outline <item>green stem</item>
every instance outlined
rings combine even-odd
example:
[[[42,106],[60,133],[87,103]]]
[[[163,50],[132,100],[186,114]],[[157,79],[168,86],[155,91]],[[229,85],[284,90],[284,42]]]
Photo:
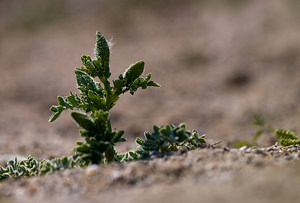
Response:
[[[107,124],[108,125],[108,128],[110,132],[112,131],[112,128],[111,128],[111,120],[110,120],[110,117],[108,117],[108,123]],[[109,116],[109,115],[108,115]]]
[[[107,164],[108,163],[112,162],[114,160],[115,150],[114,151],[113,147],[111,147],[105,151],[105,156]]]

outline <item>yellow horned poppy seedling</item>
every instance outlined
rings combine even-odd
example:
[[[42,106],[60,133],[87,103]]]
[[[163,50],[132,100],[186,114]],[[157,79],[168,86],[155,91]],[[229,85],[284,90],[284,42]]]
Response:
[[[110,58],[110,51],[107,41],[101,33],[97,32],[97,37],[95,51],[97,58],[93,59],[89,56],[82,56],[81,59],[83,66],[75,69],[76,78],[79,95],[71,91],[69,96],[58,96],[58,105],[53,105],[50,109],[53,113],[48,122],[54,122],[61,114],[64,110],[71,110],[71,116],[80,128],[80,135],[84,138],[84,142],[77,142],[73,150],[75,155],[68,157],[64,157],[39,161],[30,156],[26,160],[18,161],[17,159],[9,161],[6,168],[0,167],[0,180],[10,177],[29,176],[41,175],[68,168],[87,166],[93,164],[106,163],[116,161],[122,162],[146,158],[154,151],[163,153],[176,150],[180,148],[193,149],[206,146],[206,142],[203,136],[199,136],[196,130],[190,131],[186,129],[184,123],[177,126],[171,124],[164,126],[153,126],[154,133],[145,132],[145,140],[137,137],[136,142],[139,147],[134,151],[123,154],[118,154],[114,148],[116,143],[127,141],[123,137],[124,131],[112,130],[109,112],[118,100],[120,95],[128,92],[133,95],[139,89],[145,89],[149,87],[161,87],[157,83],[151,80],[150,72],[145,78],[141,77],[144,70],[144,62],[140,61],[130,66],[117,78],[111,81],[109,79],[111,75],[109,66]],[[94,79],[97,78],[99,82]]]

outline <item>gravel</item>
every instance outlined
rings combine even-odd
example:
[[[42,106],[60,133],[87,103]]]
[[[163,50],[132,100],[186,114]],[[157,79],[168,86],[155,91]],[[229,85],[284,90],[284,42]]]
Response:
[[[275,145],[267,148],[251,148],[243,147],[236,149],[227,147],[199,149],[192,151],[181,150],[164,156],[154,156],[147,160],[135,161],[123,164],[115,163],[104,165],[92,165],[86,168],[71,169],[44,176],[27,178],[5,180],[1,182],[0,191],[0,198],[6,202],[63,202],[67,200],[74,202],[94,202],[101,199],[101,202],[152,202],[163,201],[169,198],[174,202],[181,202],[181,200],[192,202],[201,198],[197,194],[204,196],[208,202],[213,201],[218,197],[231,202],[247,196],[247,202],[263,200],[272,202],[289,198],[300,198],[297,189],[297,180],[299,184],[300,172],[300,145],[285,147]],[[273,191],[275,187],[283,191]],[[240,191],[240,194],[235,194],[234,190]],[[278,200],[278,194],[284,194]],[[244,190],[251,190],[249,194]],[[258,199],[257,193],[262,197]],[[228,194],[223,192],[228,190]],[[173,193],[170,197],[168,193]],[[269,197],[270,192],[273,196]],[[254,195],[249,197],[250,193]]]

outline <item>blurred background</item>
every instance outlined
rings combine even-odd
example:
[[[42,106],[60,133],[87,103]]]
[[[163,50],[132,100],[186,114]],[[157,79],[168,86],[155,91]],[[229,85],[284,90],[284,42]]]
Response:
[[[76,140],[80,139],[77,127],[66,111],[55,123],[48,123],[50,105],[57,104],[56,97],[68,95],[70,90],[76,91],[74,69],[81,65],[80,57],[84,54],[93,56],[96,30],[114,43],[111,56],[111,66],[112,78],[116,77],[131,64],[139,60],[146,61],[145,73],[152,73],[153,80],[158,82],[163,87],[138,91],[135,96],[123,95],[111,113],[113,128],[125,130],[130,142],[118,147],[121,151],[136,147],[133,139],[138,136],[142,137],[145,130],[152,130],[152,126],[186,122],[188,129],[196,129],[202,134],[215,141],[222,140],[224,144],[231,144],[238,140],[251,140],[257,129],[252,126],[253,114],[261,114],[269,124],[276,128],[282,127],[300,132],[300,4],[298,0],[250,0],[97,0],[50,0],[46,1],[32,0],[0,0],[0,143],[0,154],[22,154],[29,153],[39,158],[46,158],[71,154]],[[260,141],[263,145],[268,143],[262,137]]]

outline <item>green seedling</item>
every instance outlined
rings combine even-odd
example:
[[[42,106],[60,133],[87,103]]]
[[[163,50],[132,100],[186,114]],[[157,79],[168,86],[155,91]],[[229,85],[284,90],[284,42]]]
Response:
[[[181,148],[191,150],[198,148],[202,148],[206,147],[205,135],[200,136],[196,130],[191,131],[186,129],[186,127],[183,123],[177,126],[171,124],[164,126],[153,126],[153,132],[144,132],[145,139],[137,138],[135,143],[139,146],[136,151],[132,151],[128,153],[118,155],[117,157],[119,161],[124,162],[132,160],[136,160],[149,157],[153,152],[159,152],[164,153],[172,151],[176,151]]]
[[[141,77],[144,70],[144,62],[140,61],[130,66],[117,78],[113,80],[109,80],[111,75],[109,64],[110,60],[110,52],[108,44],[106,40],[100,32],[97,32],[97,38],[95,50],[96,56],[95,60],[88,56],[82,56],[81,59],[83,66],[75,69],[76,80],[79,94],[70,92],[70,95],[63,97],[58,95],[58,105],[53,105],[50,109],[53,113],[48,122],[54,122],[61,114],[64,110],[71,110],[71,116],[78,125],[80,129],[80,134],[85,140],[81,142],[77,142],[73,150],[75,155],[67,157],[56,158],[52,160],[45,160],[39,161],[30,156],[25,161],[12,160],[8,162],[7,167],[0,167],[0,180],[10,177],[21,177],[41,175],[68,168],[87,166],[91,164],[108,163],[113,161],[117,161],[121,162],[141,159],[149,157],[151,153],[155,151],[164,153],[165,152],[177,150],[183,148],[190,150],[200,147],[206,147],[205,136],[199,136],[196,130],[191,131],[187,130],[184,124],[177,126],[170,124],[164,127],[154,126],[154,132],[145,132],[145,140],[138,138],[135,140],[139,147],[134,151],[123,154],[118,154],[114,147],[116,143],[126,141],[123,130],[118,131],[112,128],[109,111],[113,108],[121,95],[127,92],[133,95],[139,89],[145,89],[149,87],[160,87],[157,83],[151,80],[150,72],[145,78]]]
[[[77,142],[75,148],[73,149],[75,153],[74,158],[75,162],[83,166],[91,164],[98,164],[102,162],[112,162],[115,158],[116,152],[113,146],[117,143],[127,141],[123,137],[124,131],[120,131],[112,130],[111,125],[109,112],[117,102],[121,94],[128,92],[133,95],[139,88],[145,89],[148,87],[160,87],[157,83],[151,80],[151,76],[150,72],[144,79],[141,76],[144,70],[144,62],[140,61],[130,66],[117,78],[112,81],[109,80],[111,74],[109,65],[110,61],[110,50],[107,41],[100,32],[97,32],[97,38],[95,50],[96,56],[95,60],[88,56],[81,56],[83,66],[76,68],[75,73],[77,81],[77,85],[80,95],[70,92],[70,95],[65,97],[58,96],[58,105],[49,108],[53,113],[49,121],[54,122],[64,110],[73,110],[71,116],[81,129],[80,133],[83,138],[85,138],[85,142]],[[98,79],[97,83],[94,79]]]
[[[75,166],[75,163],[72,157],[66,157],[56,158],[52,160],[44,160],[40,161],[35,159],[35,158],[30,155],[29,154],[26,160],[18,161],[16,157],[14,160],[9,160],[6,167],[0,167],[0,180],[2,180],[8,178],[27,177],[41,175],[47,174],[52,172],[55,171],[63,170],[67,168],[71,168]]]
[[[268,135],[269,137],[272,141],[273,144],[275,142],[274,137],[273,135],[275,131],[273,127],[271,125],[267,125],[264,119],[261,115],[257,114],[255,114],[253,115],[254,123],[253,121],[253,126],[257,127],[258,129],[254,135],[253,138],[252,142],[254,146],[256,146],[258,145],[257,142],[260,137],[264,134]]]
[[[293,145],[300,144],[300,138],[298,138],[298,136],[294,132],[286,130],[282,128],[277,130],[276,131],[276,139],[279,141],[280,145],[284,146],[288,146]]]
[[[266,123],[262,116],[258,114],[254,114],[253,117],[254,121],[252,125],[259,128],[253,136],[253,138],[252,142],[244,141],[239,141],[234,144],[238,147],[247,146],[251,147],[254,146],[258,146],[257,141],[263,134],[267,134],[270,138],[271,139],[273,144],[276,142],[283,146],[287,146],[291,145],[300,144],[300,141],[296,134],[297,133],[291,132],[293,131],[288,131],[282,128],[280,129],[274,130],[274,128],[270,125],[266,125]]]
[[[251,147],[258,146],[257,140],[264,134],[268,135],[270,138],[271,139],[273,140],[274,129],[273,128],[271,125],[266,125],[266,123],[264,119],[261,115],[257,114],[254,114],[253,117],[253,121],[252,125],[257,128],[257,130],[253,136],[252,140],[251,142],[247,141],[239,141],[235,143],[235,146],[238,147],[246,146]]]

